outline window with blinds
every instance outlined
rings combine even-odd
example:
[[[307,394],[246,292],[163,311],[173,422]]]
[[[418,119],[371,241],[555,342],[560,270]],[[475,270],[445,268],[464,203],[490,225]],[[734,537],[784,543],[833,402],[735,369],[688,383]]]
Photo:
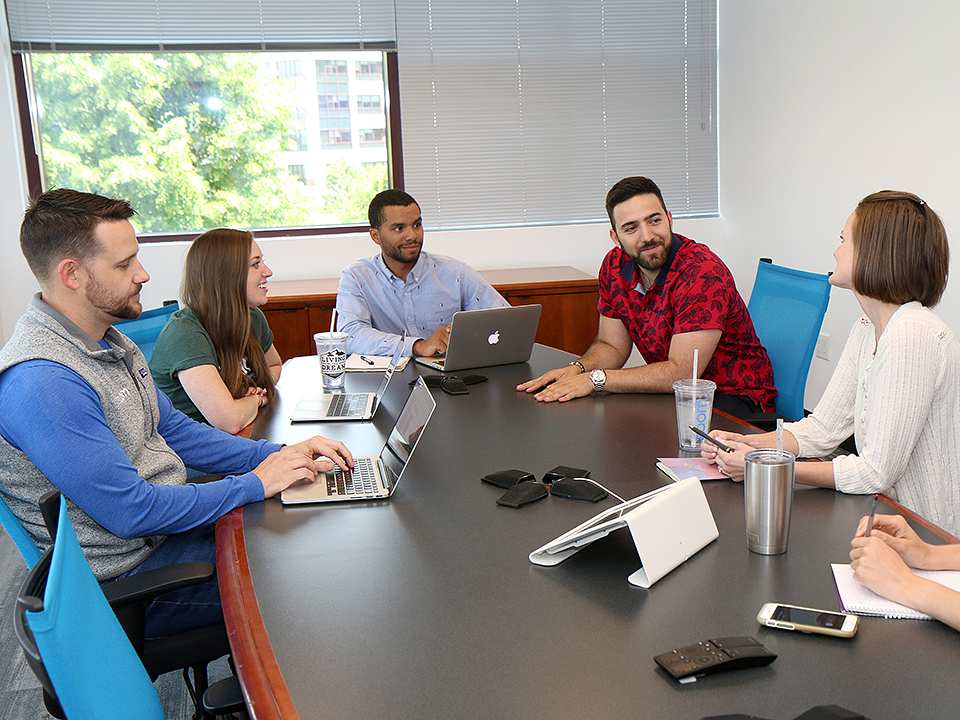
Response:
[[[246,81],[232,84],[249,90],[254,66],[279,84],[258,85],[260,95],[272,100],[285,93],[296,96],[284,114],[286,126],[270,132],[280,149],[268,173],[265,161],[258,172],[280,178],[291,198],[320,185],[329,208],[359,217],[383,178],[417,197],[430,228],[473,228],[605,221],[603,202],[607,189],[622,176],[643,174],[659,183],[669,208],[679,217],[717,215],[717,0],[204,0],[125,0],[6,0],[13,49],[32,58],[87,57],[74,71],[67,60],[54,60],[58,83],[92,77],[92,84],[75,92],[82,104],[63,108],[63,121],[99,114],[108,125],[130,109],[122,97],[141,85],[135,77],[108,98],[98,86],[107,58],[149,52],[144,68],[152,75],[175,72],[170,56],[191,54],[198,59],[243,55]],[[171,148],[181,153],[154,163],[165,174],[178,171],[186,160],[187,146],[227,114],[231,106],[217,94],[196,97],[194,118],[154,140],[153,154]],[[134,175],[148,159],[117,163],[83,155],[74,148],[57,158],[72,183],[89,175],[91,166],[102,166],[113,179]],[[87,127],[43,126],[60,101],[41,92],[36,107],[43,144],[92,137]],[[353,171],[334,161],[324,161],[322,174],[312,169],[307,153],[324,149],[367,153]],[[215,196],[196,195],[194,203],[242,204],[228,192]],[[396,57],[399,80],[387,77],[387,57]],[[316,224],[317,219],[292,218],[272,225]],[[400,118],[390,119],[402,99],[402,137],[399,141]],[[196,90],[205,81],[194,78],[180,84]],[[382,151],[384,171],[368,156]],[[242,137],[243,124],[232,128],[233,137]],[[164,195],[171,201],[180,194],[167,188]],[[199,158],[198,168],[209,169],[208,158]],[[264,124],[250,116],[249,129]],[[319,223],[338,222],[321,214]]]

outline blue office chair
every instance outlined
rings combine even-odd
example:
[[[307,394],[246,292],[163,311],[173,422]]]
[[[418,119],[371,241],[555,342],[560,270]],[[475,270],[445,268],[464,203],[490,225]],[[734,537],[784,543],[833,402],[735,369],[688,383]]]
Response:
[[[155,689],[140,660],[106,600],[83,554],[67,513],[65,501],[62,497],[56,543],[28,575],[18,597],[15,626],[18,639],[34,672],[45,686],[49,683],[67,716],[78,718],[138,717],[147,720],[164,720],[163,709]]]
[[[199,716],[210,716],[202,710],[202,700],[208,690],[207,665],[230,652],[225,626],[221,624],[199,628],[175,635],[147,640],[143,636],[146,606],[158,593],[212,579],[216,570],[211,563],[188,563],[139,574],[102,586],[105,596],[152,679],[171,671],[182,671],[185,684]],[[34,568],[43,554],[4,501],[0,502],[0,520],[20,550],[28,567]],[[39,505],[48,536],[56,539],[60,513],[60,492],[52,491],[40,498]],[[62,718],[64,713],[49,694],[45,693],[44,699],[51,716]]]
[[[120,321],[113,326],[132,340],[141,350],[149,363],[154,348],[160,333],[173,313],[179,309],[179,303],[175,301],[169,301],[161,307],[145,311],[136,319]]]
[[[147,720],[161,720],[164,716],[160,701],[149,675],[94,576],[81,549],[67,512],[65,499],[60,497],[55,541],[28,574],[20,590],[14,619],[15,631],[29,665],[43,687],[48,708],[58,717],[91,718],[137,717]],[[242,710],[244,706],[235,678],[228,678],[216,692],[226,689],[227,705],[206,708],[215,715]],[[155,595],[171,588],[157,586],[150,591]]]
[[[804,394],[807,378],[829,299],[831,287],[827,275],[807,272],[775,265],[768,259],[762,258],[759,263],[755,283],[747,306],[760,341],[766,349],[773,368],[775,385],[778,392],[776,403],[777,414],[789,420],[800,420],[804,414]]]

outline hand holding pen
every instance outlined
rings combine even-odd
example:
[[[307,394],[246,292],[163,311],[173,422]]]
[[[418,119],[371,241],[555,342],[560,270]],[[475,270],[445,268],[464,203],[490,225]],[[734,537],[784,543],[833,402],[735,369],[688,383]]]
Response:
[[[696,433],[705,439],[701,449],[701,455],[717,465],[721,471],[735,481],[740,482],[743,478],[745,453],[751,449],[751,445],[744,436],[734,433],[723,433],[716,431],[712,435],[700,432]]]
[[[734,450],[717,439],[712,437],[704,432],[696,426],[690,425],[689,429],[697,435],[714,445],[721,450],[728,453],[736,452]]]
[[[893,549],[909,567],[922,569],[937,569],[952,568],[954,563],[943,561],[942,552],[957,548],[957,545],[931,545],[923,541],[903,516],[878,514],[872,518],[864,517],[860,522],[852,542],[851,560],[856,560],[863,554],[864,548],[877,543],[882,543]],[[873,531],[871,535],[866,535],[868,527]]]
[[[868,519],[864,534],[864,537],[869,537],[871,533],[873,526],[876,513],[877,502],[880,495],[876,494],[875,493],[871,507],[871,511]]]

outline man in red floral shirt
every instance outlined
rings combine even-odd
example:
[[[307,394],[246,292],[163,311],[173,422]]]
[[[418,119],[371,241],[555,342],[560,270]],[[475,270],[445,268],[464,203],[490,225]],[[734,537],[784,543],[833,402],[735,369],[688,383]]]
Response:
[[[607,194],[606,206],[612,227],[610,234],[615,246],[607,255],[599,273],[600,323],[597,339],[582,358],[518,386],[518,390],[533,393],[538,401],[565,401],[597,392],[671,393],[674,380],[690,377],[694,353],[698,349],[698,375],[716,382],[715,408],[735,413],[774,411],[776,393],[770,361],[758,338],[745,305],[725,264],[706,246],[672,232],[672,215],[666,209],[658,186],[646,177],[630,177],[617,182]],[[635,345],[647,363],[640,367],[622,369],[631,352],[631,345]]]

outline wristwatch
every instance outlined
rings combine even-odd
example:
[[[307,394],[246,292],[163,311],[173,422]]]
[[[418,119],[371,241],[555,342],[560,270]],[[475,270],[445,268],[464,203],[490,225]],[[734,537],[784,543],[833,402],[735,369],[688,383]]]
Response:
[[[604,389],[606,378],[606,374],[604,370],[600,369],[595,369],[590,372],[590,379],[593,383],[596,392],[602,392]]]

